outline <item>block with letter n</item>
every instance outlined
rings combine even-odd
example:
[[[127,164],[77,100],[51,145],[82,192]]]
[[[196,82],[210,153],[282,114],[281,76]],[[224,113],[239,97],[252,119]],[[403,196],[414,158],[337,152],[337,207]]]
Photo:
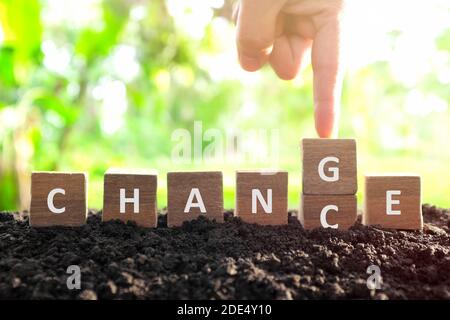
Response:
[[[34,227],[65,226],[73,227],[85,225],[87,216],[87,173],[49,172],[33,172],[31,178],[31,186],[30,225]]]
[[[180,226],[186,221],[193,220],[200,216],[219,222],[224,222],[223,211],[223,176],[222,172],[213,171],[205,172],[169,172],[167,175],[168,201],[167,216],[167,223],[169,227]]]
[[[240,218],[245,222],[266,225],[278,225],[287,224],[288,220],[288,173],[285,171],[238,171],[236,175],[236,200],[235,215]]]
[[[103,221],[117,220],[128,221],[134,221],[138,225],[144,227],[157,227],[157,174],[155,170],[137,169],[110,169],[105,174],[104,183]]]

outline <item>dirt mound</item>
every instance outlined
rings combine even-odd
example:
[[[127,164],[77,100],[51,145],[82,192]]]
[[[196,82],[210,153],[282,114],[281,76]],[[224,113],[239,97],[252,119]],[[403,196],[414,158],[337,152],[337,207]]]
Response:
[[[450,254],[449,211],[430,206],[423,206],[425,229],[421,232],[392,231],[362,226],[359,222],[347,232],[331,230],[304,231],[294,216],[290,217],[288,225],[276,227],[245,224],[227,212],[225,224],[217,224],[201,218],[174,229],[165,228],[165,216],[161,214],[158,229],[146,229],[116,221],[101,223],[100,213],[91,212],[87,224],[80,228],[55,228],[35,229],[29,227],[26,214],[0,214],[0,299],[47,299],[51,298],[108,299],[114,298],[151,299],[315,299],[331,298],[418,299],[450,298]],[[383,282],[380,290],[369,290],[365,282],[370,275],[365,272],[370,265],[379,265]],[[81,290],[68,290],[66,283],[69,276],[66,272],[69,265],[78,265],[81,269]]]

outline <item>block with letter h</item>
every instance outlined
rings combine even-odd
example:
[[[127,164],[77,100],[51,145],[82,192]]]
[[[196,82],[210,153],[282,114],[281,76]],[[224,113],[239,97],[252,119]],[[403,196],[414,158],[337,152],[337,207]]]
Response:
[[[49,172],[33,172],[31,178],[31,193],[30,216],[29,222],[31,226],[36,227],[62,226],[75,227],[86,224],[87,212],[87,174],[83,173]]]
[[[128,221],[134,221],[138,225],[144,227],[157,227],[157,199],[156,195],[157,189],[157,173],[153,170],[110,169],[106,173],[104,179],[104,190],[103,221],[117,220]]]
[[[420,176],[414,175],[367,175],[365,178],[365,196],[363,217],[362,221],[364,225],[377,225],[385,228],[389,228],[407,230],[419,230],[423,228],[423,219],[421,209],[421,181]]]
[[[302,143],[303,171],[302,175],[303,185],[303,191],[299,219],[305,229],[324,228],[329,228],[341,230],[346,230],[355,223],[357,215],[357,201],[356,197],[357,187],[357,170],[356,141],[352,139],[304,139]]]

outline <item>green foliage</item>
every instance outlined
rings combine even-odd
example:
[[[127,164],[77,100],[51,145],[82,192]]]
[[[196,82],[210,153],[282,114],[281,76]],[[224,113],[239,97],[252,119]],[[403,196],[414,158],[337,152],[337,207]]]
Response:
[[[36,0],[2,0],[0,3],[0,21],[3,32],[4,40],[1,48],[0,65],[4,66],[6,71],[4,74],[5,79],[1,79],[7,84],[11,85],[16,83],[20,84],[24,83],[31,68],[41,60],[40,48],[42,37],[42,27],[40,19],[40,3]]]
[[[97,60],[104,59],[120,40],[120,35],[128,20],[129,6],[129,2],[117,0],[107,0],[102,3],[102,26],[99,30],[92,27],[87,27],[81,31],[75,44],[75,52],[84,57],[89,64]]]

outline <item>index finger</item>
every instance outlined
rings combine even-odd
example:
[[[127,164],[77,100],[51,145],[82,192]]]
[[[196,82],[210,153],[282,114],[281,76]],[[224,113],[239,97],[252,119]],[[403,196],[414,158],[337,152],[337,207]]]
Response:
[[[341,25],[339,19],[330,19],[330,21],[321,26],[318,30],[314,38],[312,49],[312,63],[314,78],[314,95],[315,123],[317,132],[320,137],[327,138],[337,135],[340,107],[340,100],[342,88],[341,41]]]

